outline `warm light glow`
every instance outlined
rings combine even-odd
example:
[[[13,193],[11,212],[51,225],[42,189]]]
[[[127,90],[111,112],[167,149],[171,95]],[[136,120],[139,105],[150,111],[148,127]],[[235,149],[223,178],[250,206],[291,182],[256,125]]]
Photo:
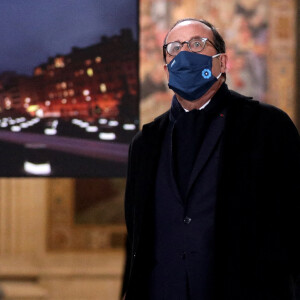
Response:
[[[105,133],[103,132],[99,134],[99,138],[102,140],[115,140],[116,138],[116,137],[115,133]]]
[[[61,84],[61,88],[64,89],[68,88],[67,87],[67,83],[66,82],[62,82]]]
[[[68,91],[64,91],[63,94],[64,97],[68,97]]]
[[[34,75],[37,76],[44,74],[43,73],[43,71],[41,67],[37,67],[34,71]]]
[[[95,62],[98,63],[100,63],[102,59],[99,55],[98,57],[95,58]]]
[[[79,122],[79,126],[82,128],[86,128],[90,125],[89,124],[88,122],[83,122],[82,120],[80,124]]]
[[[66,100],[65,98],[61,100],[62,105],[63,104],[66,104],[67,102],[67,98]]]
[[[5,97],[4,102],[5,100],[5,107],[6,109],[10,109],[11,107],[12,102],[11,101],[8,97]]]
[[[59,122],[57,121],[59,120],[54,120],[52,124],[53,129],[54,128],[57,128]]]
[[[56,57],[54,63],[56,68],[63,68],[65,66],[64,62],[64,58],[62,57]]]
[[[14,126],[12,126],[11,129],[12,132],[20,132],[21,131],[21,127],[16,125]]]
[[[101,92],[104,93],[107,91],[107,88],[105,83],[101,83],[99,87]]]
[[[56,135],[57,134],[57,130],[54,128],[46,128],[44,131],[45,135]]]
[[[75,93],[73,89],[69,89],[68,92],[69,96],[74,96]]]
[[[51,172],[51,167],[50,163],[39,164],[35,164],[31,162],[25,161],[24,164],[24,168],[25,172],[30,173],[28,174],[39,175],[49,175]]]
[[[91,98],[92,97],[88,96],[84,99],[87,101],[91,101]]]
[[[52,105],[51,104],[51,103],[48,99],[46,102],[45,100],[45,105],[48,106]]]
[[[112,120],[108,122],[108,125],[114,127],[119,125],[119,122],[115,120]]]
[[[40,118],[43,118],[44,114],[43,110],[40,108],[36,111],[36,116]]]
[[[28,102],[27,104],[26,102],[24,105],[24,108],[28,108],[29,106]]]
[[[29,112],[34,112],[38,110],[39,108],[39,106],[37,105],[32,105],[28,107],[27,110]]]
[[[26,120],[26,118],[24,117],[19,117],[21,118],[17,118],[16,121],[20,123],[21,122],[25,122]]]
[[[98,127],[96,126],[88,126],[86,129],[87,132],[97,132],[98,131]]]
[[[34,126],[33,125],[40,122],[40,119],[39,118],[35,118],[27,122],[30,126]]]
[[[85,63],[87,66],[91,65],[92,61],[89,59],[85,61]]]
[[[87,71],[87,75],[90,77],[94,76],[93,75],[93,69],[92,68],[88,68]]]
[[[24,103],[30,103],[31,102],[31,98],[30,97],[26,97],[24,101],[26,102]]]
[[[87,89],[85,89],[84,91],[83,89],[83,94],[84,96],[88,96],[90,93],[91,92]]]
[[[88,122],[85,122],[81,120],[77,119],[73,119],[72,122],[74,124],[82,128],[86,128],[90,125],[89,124]]]
[[[20,127],[23,128],[28,128],[29,126],[29,124],[27,123],[24,123],[20,124]]]
[[[123,127],[124,130],[135,130],[136,129],[136,125],[134,124],[124,124]]]

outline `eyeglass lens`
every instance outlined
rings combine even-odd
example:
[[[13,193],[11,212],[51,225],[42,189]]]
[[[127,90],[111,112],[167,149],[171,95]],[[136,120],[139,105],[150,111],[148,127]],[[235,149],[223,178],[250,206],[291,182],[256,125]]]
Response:
[[[181,50],[183,46],[184,43],[186,43],[187,43],[190,50],[194,52],[198,52],[202,51],[205,46],[206,40],[204,39],[200,39],[196,38],[198,39],[192,39],[188,42],[183,42],[183,43],[177,42],[172,42],[168,44],[166,49],[169,54],[173,56],[177,55]]]

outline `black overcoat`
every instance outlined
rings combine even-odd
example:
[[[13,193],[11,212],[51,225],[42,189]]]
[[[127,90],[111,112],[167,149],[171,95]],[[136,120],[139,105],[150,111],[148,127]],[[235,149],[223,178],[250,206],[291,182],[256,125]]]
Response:
[[[296,294],[297,277],[300,270],[300,250],[299,246],[300,228],[300,140],[297,130],[288,116],[282,111],[272,106],[254,101],[231,90],[225,121],[222,152],[220,160],[220,176],[218,186],[215,225],[216,232],[215,275],[215,299],[230,300],[283,300],[300,299]],[[151,215],[156,174],[161,145],[169,120],[169,111],[144,126],[142,131],[136,135],[130,146],[128,172],[125,200],[125,215],[128,232],[127,249],[127,257],[123,288],[127,300],[147,299],[146,285],[148,272],[152,265],[151,246],[153,227]]]

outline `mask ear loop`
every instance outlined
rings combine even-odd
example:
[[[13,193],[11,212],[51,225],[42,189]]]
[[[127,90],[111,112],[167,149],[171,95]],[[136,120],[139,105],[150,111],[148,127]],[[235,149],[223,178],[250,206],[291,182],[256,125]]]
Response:
[[[219,53],[217,54],[212,56],[212,58],[214,58],[219,56],[223,53]]]
[[[223,53],[219,53],[217,54],[212,56],[212,58],[214,58],[219,56]],[[221,76],[223,74],[221,71],[218,76],[216,77],[217,81]]]

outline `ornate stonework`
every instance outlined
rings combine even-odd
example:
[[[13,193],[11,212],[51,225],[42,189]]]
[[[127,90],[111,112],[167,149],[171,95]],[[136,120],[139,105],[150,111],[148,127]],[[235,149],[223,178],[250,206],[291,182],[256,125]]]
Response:
[[[270,0],[269,7],[270,32],[269,36],[268,67],[268,81],[269,85],[268,92],[268,102],[277,106],[287,112],[291,118],[295,121],[296,99],[296,55],[296,1],[292,0],[285,1],[275,0]]]

